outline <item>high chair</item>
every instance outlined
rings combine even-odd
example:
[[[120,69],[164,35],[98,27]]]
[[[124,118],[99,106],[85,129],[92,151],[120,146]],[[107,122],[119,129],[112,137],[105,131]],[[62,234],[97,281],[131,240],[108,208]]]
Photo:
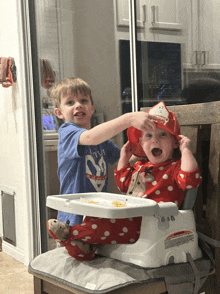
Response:
[[[196,232],[196,226],[192,209],[196,199],[197,189],[191,189],[186,192],[182,206],[182,210],[178,210],[177,204],[171,203],[159,203],[155,210],[154,215],[143,216],[141,225],[140,236],[137,242],[133,244],[103,245],[98,251],[99,254],[126,262],[132,263],[145,268],[154,268],[169,264],[184,262],[187,262],[187,254],[191,254],[193,260],[200,258],[202,256],[201,251],[198,246],[198,236]]]
[[[201,255],[201,250],[196,250],[194,256],[193,249],[189,255],[190,248],[186,249],[184,255],[179,252],[168,254],[163,260],[155,254],[150,264],[151,267],[155,259],[159,259],[158,268],[146,268],[140,264],[129,264],[135,259],[118,261],[116,253],[122,245],[117,246],[116,251],[106,245],[99,252],[114,257],[98,257],[90,262],[77,262],[66,254],[63,248],[51,250],[36,257],[29,265],[29,272],[34,275],[35,294],[51,294],[60,293],[64,294],[104,293],[118,294],[123,293],[146,293],[157,294],[166,292],[171,293],[219,293],[220,267],[220,194],[220,102],[212,102],[210,103],[167,107],[174,111],[181,127],[181,133],[185,135],[191,139],[193,152],[196,156],[203,178],[203,183],[199,186],[194,208],[194,212],[196,224],[196,229],[200,238],[211,246],[211,250],[203,251],[203,257],[196,259]],[[153,209],[156,216],[157,222],[151,224],[152,228],[158,228],[162,233],[172,228],[173,224],[171,219],[172,215],[176,219],[178,215],[190,211],[187,202],[193,198],[185,196],[183,207],[179,211],[173,206],[159,205]],[[178,238],[189,238],[186,243],[182,243],[181,246],[190,245],[196,238],[195,225],[190,220],[190,235],[180,235],[187,229],[182,223],[176,232],[181,233],[176,235],[172,233],[168,236],[175,239],[168,240],[162,235],[163,243],[171,247],[173,243],[178,246]],[[117,286],[112,286],[111,279],[115,279]],[[98,288],[96,288],[98,281],[102,281]],[[149,236],[146,230],[145,240]],[[160,255],[160,246],[156,250]],[[77,279],[82,281],[78,286]],[[194,218],[192,212],[190,212],[192,220]],[[212,261],[212,252],[215,256]],[[213,270],[213,263],[216,269]],[[143,224],[142,229],[146,229]],[[122,257],[123,249],[120,253]],[[50,268],[50,273],[46,270]]]

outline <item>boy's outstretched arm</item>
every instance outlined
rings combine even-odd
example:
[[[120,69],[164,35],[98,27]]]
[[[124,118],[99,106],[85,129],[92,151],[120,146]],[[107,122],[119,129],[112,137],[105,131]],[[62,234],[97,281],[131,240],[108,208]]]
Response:
[[[164,122],[164,118],[139,111],[141,112],[133,112],[124,114],[119,117],[101,124],[89,130],[84,131],[80,136],[79,141],[79,145],[97,145],[113,137],[124,130],[131,126],[132,126],[142,131],[146,131],[151,129],[155,129],[156,125],[155,126],[154,120],[160,122]]]
[[[181,138],[179,147],[181,152],[181,169],[186,172],[190,172],[195,170],[198,166],[197,162],[191,151],[189,147],[190,147],[190,143],[191,143],[190,139],[182,135],[180,135]]]

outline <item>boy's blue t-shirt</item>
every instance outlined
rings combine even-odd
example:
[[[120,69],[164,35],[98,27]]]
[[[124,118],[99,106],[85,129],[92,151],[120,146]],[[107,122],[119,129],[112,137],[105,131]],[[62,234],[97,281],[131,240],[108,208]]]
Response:
[[[76,125],[72,123],[65,123],[59,128],[58,153],[58,174],[60,181],[60,194],[71,194],[91,192],[106,192],[108,183],[108,163],[113,164],[119,159],[120,153],[120,149],[109,140],[95,146],[91,145],[78,145],[79,136],[87,129],[80,128]],[[83,216],[59,211],[57,219],[65,223],[69,220],[71,226],[81,223]]]

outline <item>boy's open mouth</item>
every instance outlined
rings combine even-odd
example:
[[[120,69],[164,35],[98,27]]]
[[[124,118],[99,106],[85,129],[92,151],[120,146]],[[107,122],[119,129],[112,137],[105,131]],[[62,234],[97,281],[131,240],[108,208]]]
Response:
[[[82,112],[78,112],[73,116],[82,117],[86,114]]]
[[[162,150],[159,148],[153,148],[151,152],[152,152],[153,156],[156,157],[160,156],[162,154]]]

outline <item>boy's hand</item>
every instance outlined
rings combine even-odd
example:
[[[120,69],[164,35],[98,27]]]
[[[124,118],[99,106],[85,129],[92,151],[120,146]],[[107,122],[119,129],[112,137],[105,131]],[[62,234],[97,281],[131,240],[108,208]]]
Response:
[[[178,136],[182,138],[181,139],[179,143],[179,148],[181,152],[182,153],[185,148],[190,149],[191,140],[187,137],[182,135],[180,135]]]
[[[145,112],[139,111],[141,112],[134,112],[133,115],[131,122],[132,126],[142,131],[148,131],[156,128],[155,121],[159,123],[165,123],[165,119],[162,117],[154,115],[149,114]]]

